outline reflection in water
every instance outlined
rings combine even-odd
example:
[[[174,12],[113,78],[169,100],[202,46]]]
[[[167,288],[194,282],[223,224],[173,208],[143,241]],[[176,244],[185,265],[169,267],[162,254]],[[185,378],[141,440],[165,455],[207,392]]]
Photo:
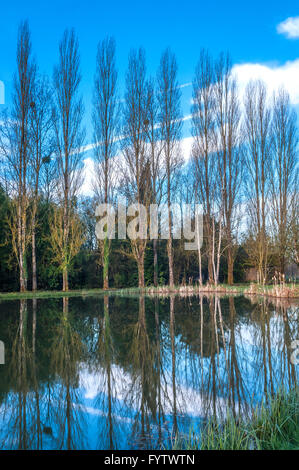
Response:
[[[13,393],[6,394],[3,398],[4,405],[2,405],[2,418],[5,424],[1,426],[3,430],[2,439],[2,447],[6,448],[29,449],[38,449],[42,448],[42,435],[40,415],[40,394],[37,376],[37,364],[35,352],[35,343],[36,339],[35,320],[33,315],[31,343],[29,338],[30,334],[29,330],[27,304],[27,300],[20,300],[19,305],[19,313],[15,320],[15,329],[11,338],[11,353],[7,367],[7,374],[13,386]],[[36,315],[36,307],[34,312]]]
[[[55,333],[53,342],[51,363],[50,367],[57,379],[51,398],[54,402],[51,410],[53,415],[49,417],[50,426],[47,431],[50,435],[56,436],[56,444],[58,449],[65,449],[69,450],[83,447],[84,429],[80,398],[79,381],[79,370],[78,366],[82,352],[82,342],[80,336],[74,329],[71,322],[69,310],[69,298],[63,298],[63,311]]]
[[[178,430],[177,419],[177,408],[176,385],[176,366],[175,343],[175,329],[174,306],[174,297],[170,297],[170,327],[171,345],[172,367],[172,387],[173,405],[172,409],[173,423],[173,434],[176,435]]]
[[[155,417],[155,386],[154,373],[153,350],[151,347],[147,326],[145,312],[145,297],[139,296],[139,308],[137,322],[132,325],[132,339],[129,359],[131,363],[130,367],[131,371],[131,385],[126,392],[125,402],[129,408],[135,409],[135,415],[133,421],[131,433],[131,440],[140,442],[143,447],[147,447],[147,442],[151,435],[150,428],[150,416]]]
[[[96,409],[100,410],[105,410],[104,416],[101,416],[100,421],[98,425],[100,430],[101,440],[99,447],[103,446],[106,449],[112,449],[116,448],[116,426],[114,414],[116,412],[115,408],[116,396],[115,378],[113,372],[113,341],[110,324],[109,303],[109,296],[104,296],[104,315],[98,319],[98,338],[96,348],[96,361],[94,361],[92,370],[101,380],[98,385],[97,390],[97,394],[95,404]],[[103,426],[101,429],[101,424],[103,421]]]
[[[122,298],[106,296],[102,298],[38,300],[1,303],[0,336],[4,340],[6,349],[6,364],[0,366],[0,446],[5,449],[100,449],[159,448],[178,432],[188,433],[191,425],[196,431],[206,419],[215,416],[223,419],[228,411],[234,415],[249,415],[256,404],[273,394],[282,384],[287,388],[294,388],[298,379],[298,367],[291,363],[291,342],[298,338],[299,306],[279,302],[271,303],[265,298],[253,301],[242,297],[221,298],[217,296],[184,298],[172,296],[168,298]]]

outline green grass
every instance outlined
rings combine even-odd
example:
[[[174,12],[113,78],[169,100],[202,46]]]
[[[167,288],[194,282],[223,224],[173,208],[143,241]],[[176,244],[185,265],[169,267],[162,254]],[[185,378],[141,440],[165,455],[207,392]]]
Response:
[[[115,295],[120,296],[135,295],[139,296],[141,292],[147,295],[146,289],[134,288],[110,288],[106,290],[101,288],[89,289],[84,289],[70,290],[66,292],[53,290],[41,291],[31,292],[33,291],[19,292],[6,292],[0,293],[0,301],[3,300],[32,299],[33,298],[41,299],[44,298],[58,298],[67,297],[90,296],[94,296]]]
[[[38,298],[36,299],[45,298],[58,298],[65,297],[88,296],[104,295],[120,293],[122,290],[114,289],[105,290],[103,289],[83,289],[81,290],[71,290],[67,292],[59,291],[38,291],[34,292],[28,291],[22,293],[16,292],[0,293],[0,300],[6,300],[25,299]]]
[[[127,288],[112,288],[105,290],[100,288],[96,289],[85,289],[71,290],[67,292],[59,291],[27,291],[23,293],[17,292],[6,292],[0,293],[0,300],[40,298],[52,298],[71,297],[82,296],[113,295],[123,296],[132,295],[138,295],[142,293],[150,296],[162,293],[166,295],[171,294],[177,294],[184,293],[182,286],[174,286],[172,289],[167,286],[161,286],[157,287],[151,286],[146,286],[143,290],[137,287]],[[203,294],[215,293],[226,294],[236,294],[241,295],[249,289],[249,284],[238,284],[232,285],[220,284],[217,286],[209,286],[205,285],[199,290],[197,285],[193,287],[194,294],[202,293]],[[273,288],[274,287],[271,285],[260,287],[257,285],[255,295],[265,295],[269,292],[270,296]],[[298,298],[299,296],[299,286],[298,288]]]
[[[176,437],[172,445],[172,449],[203,450],[299,450],[299,389],[287,393],[280,390],[275,397],[269,398],[268,404],[264,402],[252,412],[252,419],[236,419],[229,412],[225,422],[222,423],[215,420],[210,420],[204,427],[199,436],[192,432],[186,437]]]

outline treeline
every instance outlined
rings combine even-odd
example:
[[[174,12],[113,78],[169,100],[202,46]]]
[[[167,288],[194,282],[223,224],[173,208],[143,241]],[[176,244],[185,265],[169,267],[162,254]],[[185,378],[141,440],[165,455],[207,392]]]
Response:
[[[167,283],[171,286],[178,283],[196,281],[216,284],[221,281],[242,282],[246,268],[255,267],[258,282],[268,282],[276,271],[284,275],[287,263],[299,263],[298,233],[298,135],[295,111],[291,108],[289,94],[282,88],[271,97],[261,81],[249,82],[243,97],[233,74],[229,55],[221,54],[215,59],[205,50],[201,50],[193,81],[192,118],[192,155],[188,163],[183,160],[181,145],[183,120],[176,56],[169,48],[163,51],[156,76],[148,77],[145,53],[142,48],[132,50],[129,55],[124,96],[120,95],[114,40],[110,37],[99,42],[95,68],[92,117],[94,166],[92,183],[93,197],[83,197],[81,190],[84,178],[85,131],[83,127],[84,108],[80,90],[81,73],[78,41],[74,30],[66,30],[59,45],[58,57],[51,79],[41,74],[33,57],[28,22],[22,22],[19,27],[11,106],[2,112],[0,126],[1,189],[0,194],[1,290],[55,288],[112,287]],[[101,242],[95,238],[96,208],[99,203],[116,205],[119,196],[124,196],[129,204],[166,204],[167,216],[163,222],[168,225],[168,240],[110,240],[108,236]],[[184,251],[184,242],[173,238],[173,203],[201,204],[203,209],[203,246],[196,252]]]

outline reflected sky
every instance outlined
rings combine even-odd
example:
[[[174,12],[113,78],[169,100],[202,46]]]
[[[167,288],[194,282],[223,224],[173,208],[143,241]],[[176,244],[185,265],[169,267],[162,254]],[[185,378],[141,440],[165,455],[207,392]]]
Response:
[[[275,393],[280,387],[293,388],[298,381],[298,367],[291,362],[291,342],[298,338],[299,305],[277,301],[271,304],[266,298],[258,300],[242,297],[162,297],[104,297],[36,300],[4,301],[0,304],[0,338],[5,344],[5,365],[0,365],[0,449],[156,449],[167,445],[176,434],[189,434],[190,429],[197,431],[211,416],[223,420],[227,413],[249,417],[255,406]]]

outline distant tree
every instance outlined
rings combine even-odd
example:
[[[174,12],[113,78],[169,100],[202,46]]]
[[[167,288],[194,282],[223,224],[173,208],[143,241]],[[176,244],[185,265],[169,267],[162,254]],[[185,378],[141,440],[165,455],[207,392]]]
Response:
[[[215,119],[217,130],[215,134],[216,142],[215,147],[217,155],[217,181],[219,201],[219,205],[221,209],[223,221],[225,242],[223,247],[227,256],[227,265],[228,273],[227,280],[228,284],[233,284],[233,275],[234,259],[236,251],[235,239],[240,219],[239,215],[240,197],[242,186],[242,177],[244,162],[242,146],[242,139],[240,126],[241,116],[236,79],[232,76],[230,58],[221,54],[215,65]]]
[[[285,90],[281,89],[273,98],[273,116],[271,128],[271,138],[272,148],[270,164],[270,209],[273,216],[271,219],[272,232],[274,236],[274,241],[279,260],[279,269],[281,274],[285,273],[287,253],[290,240],[292,215],[292,207],[294,207],[294,199],[298,190],[298,170],[297,166],[298,154],[298,138],[296,124],[296,112],[291,109],[289,95]]]
[[[202,205],[208,261],[208,276],[210,282],[214,282],[213,261],[214,246],[213,239],[213,233],[214,207],[216,199],[217,179],[217,164],[215,148],[215,130],[216,126],[215,117],[215,94],[214,90],[215,80],[214,62],[206,50],[201,50],[200,57],[195,72],[193,83],[192,127],[193,141],[192,151],[193,167],[195,174],[196,193],[198,201]],[[199,253],[199,261],[201,264],[201,253]]]
[[[53,80],[54,96],[53,119],[54,132],[55,136],[54,151],[57,160],[58,174],[58,197],[63,210],[63,214],[59,213],[59,217],[63,217],[62,223],[63,237],[56,237],[55,233],[51,233],[51,240],[59,239],[61,243],[59,251],[61,257],[59,263],[61,267],[63,276],[63,290],[68,291],[68,272],[73,252],[73,245],[78,245],[71,239],[74,232],[71,228],[75,226],[74,215],[74,206],[78,192],[82,183],[82,146],[84,139],[84,133],[82,129],[83,108],[82,99],[78,97],[78,91],[81,78],[80,71],[80,62],[77,39],[74,30],[66,30],[59,46],[59,60],[58,65],[54,67]],[[55,250],[58,246],[56,242],[52,245]],[[55,231],[55,224],[51,224],[51,229]],[[57,256],[57,251],[53,256]]]
[[[96,62],[96,69],[94,85],[93,110],[93,122],[95,146],[94,148],[95,158],[95,175],[94,188],[97,201],[104,204],[112,203],[115,175],[115,165],[113,165],[113,158],[116,152],[116,144],[117,132],[120,126],[118,120],[120,111],[117,96],[117,74],[115,62],[115,41],[111,38],[107,38],[99,43]],[[107,236],[103,241],[99,241],[101,244],[103,271],[103,283],[104,289],[108,289],[109,285],[109,258],[111,241]]]
[[[244,127],[246,147],[246,175],[245,184],[248,204],[250,243],[248,244],[249,256],[258,273],[258,280],[263,283],[266,281],[268,272],[269,244],[269,237],[267,231],[267,217],[269,206],[269,173],[270,151],[271,111],[267,102],[267,91],[264,83],[260,81],[255,81],[248,84],[245,93],[245,100]]]
[[[168,216],[168,237],[167,250],[169,262],[169,285],[174,286],[173,259],[172,234],[173,216],[171,212],[173,180],[176,170],[181,166],[182,162],[179,143],[180,143],[182,125],[180,104],[181,94],[177,78],[177,64],[175,56],[169,49],[166,49],[161,57],[157,78],[158,86],[157,98],[159,105],[159,123],[161,127],[161,137],[163,144],[164,159],[166,171],[167,196]]]
[[[156,85],[155,81],[152,79],[147,81],[146,90],[146,110],[145,129],[147,140],[147,151],[150,164],[150,183],[151,203],[159,205],[161,202],[165,191],[164,191],[166,176],[166,170],[164,162],[164,142],[162,139],[162,130],[159,119],[159,108]],[[158,286],[158,238],[153,238],[154,272],[154,285]]]
[[[20,23],[18,32],[17,49],[17,71],[14,77],[12,101],[12,107],[11,111],[4,114],[1,126],[0,139],[1,152],[4,158],[5,172],[5,184],[9,190],[12,198],[13,209],[9,224],[12,234],[12,240],[14,253],[18,263],[19,268],[20,292],[27,290],[27,281],[28,277],[27,268],[27,250],[29,241],[28,226],[28,216],[29,196],[28,192],[30,161],[31,144],[30,121],[30,106],[32,99],[32,92],[35,80],[36,68],[35,64],[31,57],[31,43],[29,27],[27,21]]]
[[[30,182],[31,216],[31,235],[32,257],[32,289],[34,292],[37,288],[37,271],[36,248],[36,232],[37,218],[38,200],[40,196],[42,167],[49,164],[47,160],[51,158],[52,146],[52,127],[51,98],[52,93],[47,77],[38,77],[33,87],[30,106],[29,123],[31,138],[30,167]]]
[[[291,260],[295,262],[299,267],[299,205],[298,182],[298,174],[297,172],[296,188],[296,192],[292,200],[291,214],[290,221],[290,239],[289,248]]]
[[[129,57],[129,63],[126,78],[126,87],[125,100],[123,112],[123,129],[122,152],[124,159],[124,165],[122,169],[122,178],[121,185],[123,193],[131,204],[136,204],[136,212],[139,212],[139,221],[142,216],[139,210],[141,204],[147,208],[151,200],[150,162],[146,150],[146,119],[147,114],[146,107],[146,73],[145,54],[143,49],[137,50],[132,50]],[[140,223],[136,228],[136,239],[131,239],[132,255],[137,262],[138,270],[138,281],[139,287],[144,287],[144,259],[147,242],[147,228]]]

